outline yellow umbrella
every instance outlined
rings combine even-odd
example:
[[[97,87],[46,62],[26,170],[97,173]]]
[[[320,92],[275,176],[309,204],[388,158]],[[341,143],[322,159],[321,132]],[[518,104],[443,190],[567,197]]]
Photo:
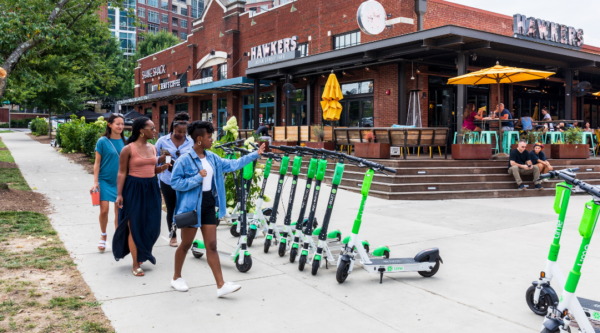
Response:
[[[340,86],[335,74],[331,73],[327,81],[322,97],[321,103],[323,111],[323,116],[324,120],[331,121],[335,121],[339,120],[342,111],[342,107],[339,102],[343,97]]]
[[[480,84],[498,84],[498,99],[500,105],[500,99],[501,93],[499,83],[512,83],[533,80],[544,79],[556,73],[551,72],[519,68],[514,67],[500,66],[497,61],[496,66],[456,77],[449,79],[447,84],[481,85]],[[503,139],[500,115],[499,113],[498,119],[500,133],[499,138],[499,146],[502,150],[502,139]],[[498,153],[496,157],[506,157],[506,153]],[[500,109],[498,113],[503,112]]]
[[[600,92],[598,92],[596,93],[591,94],[595,96],[600,96]]]

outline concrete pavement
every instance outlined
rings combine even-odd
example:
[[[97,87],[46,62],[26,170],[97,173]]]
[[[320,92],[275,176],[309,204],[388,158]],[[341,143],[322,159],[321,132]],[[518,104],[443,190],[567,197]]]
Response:
[[[360,234],[374,245],[389,245],[394,257],[413,257],[418,251],[433,246],[439,246],[444,263],[436,276],[424,279],[415,273],[385,274],[383,285],[379,285],[379,277],[357,267],[344,284],[337,284],[334,267],[319,270],[318,276],[312,276],[309,268],[301,272],[285,258],[280,258],[273,247],[267,255],[262,252],[263,237],[258,238],[252,247],[253,267],[248,273],[239,273],[232,262],[221,260],[225,279],[240,283],[244,288],[226,299],[217,299],[214,280],[205,259],[196,259],[189,253],[183,273],[190,289],[187,293],[174,292],[169,283],[173,271],[174,249],[168,246],[166,224],[163,217],[162,234],[154,249],[158,265],[144,264],[146,277],[140,278],[132,276],[130,258],[116,262],[109,249],[102,255],[95,249],[99,238],[98,209],[90,205],[89,191],[94,177],[49,146],[34,141],[21,132],[1,135],[31,187],[47,195],[54,208],[51,220],[95,295],[103,303],[102,307],[117,332],[188,332],[201,330],[206,332],[242,330],[246,332],[296,332],[318,329],[329,331],[410,332],[438,331],[451,332],[539,332],[542,319],[531,312],[525,302],[525,291],[543,268],[556,223],[552,197],[433,201],[389,201],[369,197]],[[573,196],[569,207],[559,262],[564,273],[568,272],[576,257],[580,239],[577,229],[587,196]],[[360,203],[359,194],[339,191],[330,228],[340,229],[345,236],[350,231]],[[591,244],[577,293],[587,298],[600,299],[600,290],[594,283],[600,273],[600,247]],[[225,226],[218,229],[219,249],[228,251],[236,242]],[[330,187],[323,186],[317,217],[321,222]],[[273,176],[265,193],[274,198],[275,182]],[[297,213],[304,180],[300,180],[294,217]],[[291,183],[287,181],[283,197],[286,205]],[[115,228],[109,223],[109,240]]]

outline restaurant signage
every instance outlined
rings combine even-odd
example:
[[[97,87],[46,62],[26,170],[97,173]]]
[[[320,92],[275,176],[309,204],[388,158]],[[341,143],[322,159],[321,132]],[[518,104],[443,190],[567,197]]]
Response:
[[[515,37],[525,39],[537,41],[564,47],[580,50],[584,43],[584,34],[583,30],[553,22],[543,20],[532,17],[527,18],[525,15],[515,14],[513,17],[513,31]]]
[[[152,88],[152,92],[163,90],[165,90],[174,88],[178,88],[182,85],[180,84],[181,80],[177,79],[177,80],[161,83],[157,85],[153,85]]]
[[[162,66],[155,67],[142,72],[142,79],[150,78],[155,76],[163,74],[166,72],[165,67],[165,65],[160,65]]]
[[[298,36],[293,36],[290,38],[286,38],[275,41],[251,48],[250,57],[248,64],[248,68],[259,66],[292,59],[300,57],[300,53],[298,49]]]
[[[357,21],[360,28],[363,32],[369,35],[377,35],[383,32],[385,28],[386,24],[385,22],[387,17],[384,9],[382,5],[378,2],[373,0],[369,0],[362,3],[359,7],[357,14]]]
[[[213,77],[211,76],[212,77],[207,77],[196,80],[191,81],[189,84],[189,86],[204,84],[213,82]]]
[[[138,97],[129,99],[118,101],[115,103],[120,105],[122,104],[125,104],[134,103],[146,100],[149,98],[148,95]]]

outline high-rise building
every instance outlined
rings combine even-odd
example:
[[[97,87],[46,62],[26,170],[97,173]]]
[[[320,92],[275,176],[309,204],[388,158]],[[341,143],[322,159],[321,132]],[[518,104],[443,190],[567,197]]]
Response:
[[[109,28],[112,34],[120,40],[120,44],[125,55],[129,56],[135,53],[137,42],[144,39],[140,32],[152,33],[156,33],[163,30],[170,32],[182,40],[186,40],[192,29],[192,21],[196,18],[201,16],[204,9],[204,0],[125,0],[123,9],[116,8],[111,6],[110,1],[101,14],[109,23]],[[128,17],[129,10],[138,18],[142,25],[136,28],[134,17]]]

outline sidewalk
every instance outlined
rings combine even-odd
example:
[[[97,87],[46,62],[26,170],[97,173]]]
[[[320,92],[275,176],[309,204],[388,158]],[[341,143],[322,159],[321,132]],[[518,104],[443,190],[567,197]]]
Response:
[[[557,218],[552,209],[553,197],[435,201],[390,201],[369,197],[363,217],[361,235],[375,245],[391,246],[391,257],[412,257],[421,250],[434,246],[439,247],[444,263],[434,278],[423,278],[415,273],[385,274],[383,284],[379,285],[379,276],[357,267],[344,284],[338,284],[335,278],[335,267],[321,268],[317,276],[312,276],[309,268],[301,272],[285,257],[280,259],[274,247],[267,255],[262,252],[263,237],[258,238],[252,247],[253,267],[248,273],[239,273],[232,262],[221,260],[225,280],[239,282],[244,288],[227,298],[217,300],[214,279],[205,259],[196,259],[189,253],[183,273],[190,290],[186,293],[175,292],[170,286],[174,262],[174,248],[168,247],[167,230],[163,215],[162,233],[154,249],[158,265],[144,264],[146,276],[142,278],[132,276],[130,256],[116,263],[109,247],[104,255],[95,250],[99,237],[98,208],[92,206],[88,195],[94,177],[49,146],[40,144],[22,133],[1,134],[30,186],[47,195],[55,211],[49,217],[60,236],[117,332],[234,332],[297,332],[319,330],[334,332],[531,332],[541,332],[542,318],[532,314],[525,302],[525,292],[544,266]],[[566,274],[576,257],[580,239],[577,229],[587,196],[574,196],[571,200],[561,247],[561,267]],[[344,236],[349,233],[360,203],[360,195],[340,190],[336,199],[330,230],[340,229]],[[591,244],[577,293],[587,298],[600,299],[600,290],[594,282],[600,275],[600,247]],[[218,229],[219,249],[228,251],[236,242],[225,226]],[[324,214],[329,187],[323,185],[317,216],[320,223]],[[299,181],[294,218],[299,208],[304,180]],[[274,198],[276,178],[272,176],[266,194]],[[286,207],[291,181],[287,181],[283,197]],[[108,234],[111,241],[115,227],[109,222]],[[279,224],[283,221],[284,212],[280,207]]]

